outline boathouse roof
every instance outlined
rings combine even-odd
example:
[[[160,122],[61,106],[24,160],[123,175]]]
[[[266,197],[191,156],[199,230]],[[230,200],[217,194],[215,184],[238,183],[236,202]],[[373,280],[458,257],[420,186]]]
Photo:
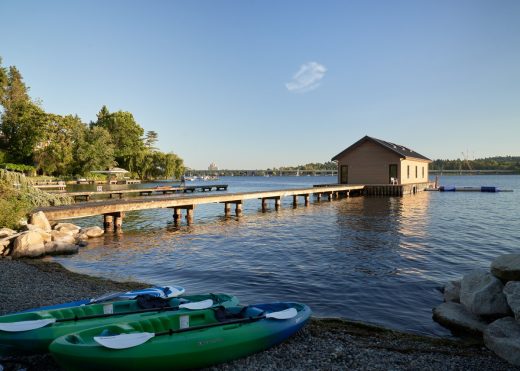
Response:
[[[365,136],[332,158],[332,161],[338,160],[341,157],[348,152],[356,148],[364,143],[368,141],[378,144],[404,158],[413,158],[431,161],[430,159],[420,154],[405,146],[389,142],[379,139],[368,136]]]

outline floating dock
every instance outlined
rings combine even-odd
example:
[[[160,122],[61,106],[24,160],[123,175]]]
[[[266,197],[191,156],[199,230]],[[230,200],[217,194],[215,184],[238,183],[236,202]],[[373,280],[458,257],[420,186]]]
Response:
[[[508,190],[497,188],[499,187],[491,186],[476,186],[478,187],[472,186],[441,186],[437,189],[441,192],[485,192],[489,193],[502,192],[512,192],[512,190]]]

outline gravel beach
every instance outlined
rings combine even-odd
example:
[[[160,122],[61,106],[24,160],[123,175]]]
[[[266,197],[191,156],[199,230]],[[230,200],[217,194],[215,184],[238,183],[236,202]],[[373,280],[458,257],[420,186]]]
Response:
[[[520,370],[497,357],[482,345],[455,339],[443,339],[407,334],[345,320],[313,318],[307,326],[298,334],[280,345],[263,352],[232,362],[212,367],[211,370],[264,370],[269,369],[302,370],[316,369],[325,370],[509,370]],[[46,261],[34,260],[17,261],[8,259],[0,259],[0,315],[25,309],[96,296],[112,291],[119,291],[150,286],[144,283],[121,283],[74,273],[68,271],[58,264]],[[60,370],[50,355],[13,356],[0,354],[0,370]]]

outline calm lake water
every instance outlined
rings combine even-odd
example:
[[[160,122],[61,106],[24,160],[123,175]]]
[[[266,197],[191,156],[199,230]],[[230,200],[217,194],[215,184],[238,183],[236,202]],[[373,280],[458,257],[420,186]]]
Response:
[[[395,197],[354,197],[292,208],[292,198],[283,199],[280,211],[276,212],[272,203],[267,213],[262,213],[260,200],[245,201],[242,218],[223,218],[223,204],[204,205],[196,207],[193,226],[173,226],[172,210],[150,210],[127,213],[123,223],[124,234],[91,240],[77,255],[54,258],[70,270],[117,280],[137,280],[159,285],[176,284],[184,286],[189,293],[204,292],[224,292],[237,295],[243,303],[283,300],[301,301],[309,305],[317,317],[339,317],[371,323],[409,332],[449,336],[450,332],[431,320],[431,310],[442,301],[441,288],[448,280],[457,279],[470,270],[477,268],[488,268],[492,259],[499,254],[517,252],[520,247],[520,175],[501,176],[448,176],[440,178],[440,185],[478,186],[487,185],[515,190],[507,193],[423,192],[413,196]],[[306,187],[314,184],[335,183],[335,177],[223,177],[217,183],[229,184],[229,192]],[[71,220],[81,226],[102,225],[102,217]],[[157,184],[144,184],[140,187],[149,187]]]

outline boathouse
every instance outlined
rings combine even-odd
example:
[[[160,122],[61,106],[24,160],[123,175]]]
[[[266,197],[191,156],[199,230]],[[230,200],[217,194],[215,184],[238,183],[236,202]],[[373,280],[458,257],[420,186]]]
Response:
[[[332,161],[337,161],[338,167],[338,183],[343,184],[362,184],[381,185],[388,184],[407,185],[428,183],[428,178],[429,174],[428,167],[431,160],[424,156],[405,146],[374,138],[369,136],[365,136],[332,158]]]

